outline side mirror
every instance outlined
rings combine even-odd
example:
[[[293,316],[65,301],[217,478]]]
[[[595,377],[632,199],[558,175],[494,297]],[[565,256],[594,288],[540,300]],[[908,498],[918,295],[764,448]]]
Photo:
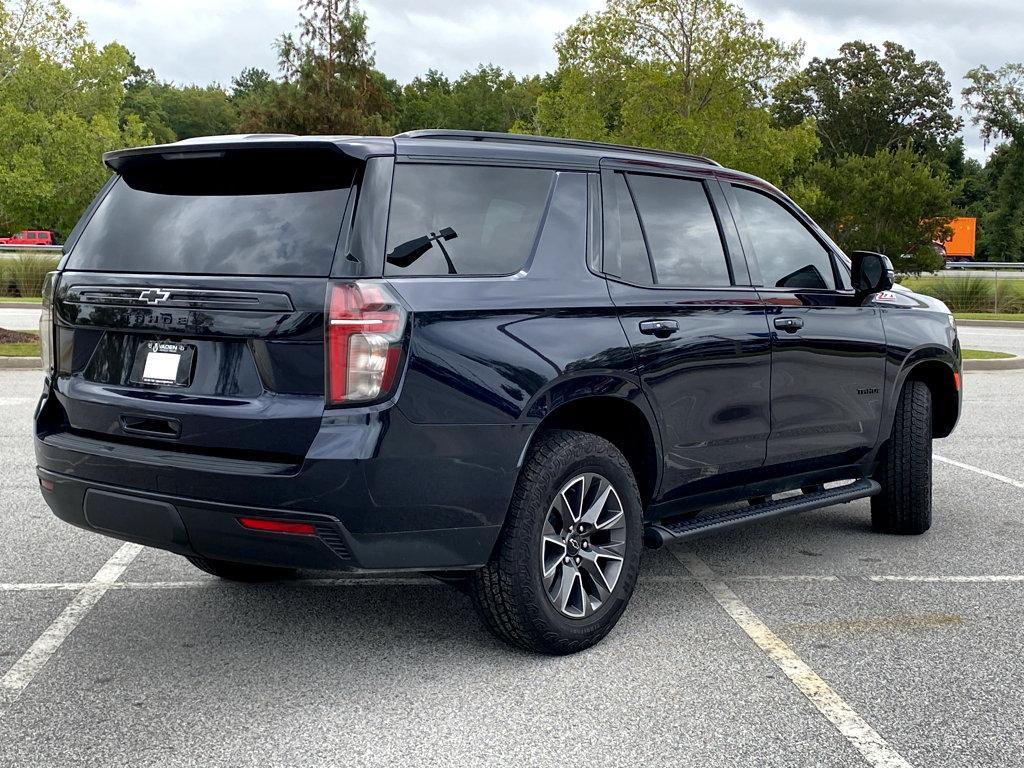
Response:
[[[889,258],[882,254],[866,251],[856,251],[851,254],[852,270],[852,282],[854,290],[859,296],[863,296],[891,289],[894,284],[894,268]]]

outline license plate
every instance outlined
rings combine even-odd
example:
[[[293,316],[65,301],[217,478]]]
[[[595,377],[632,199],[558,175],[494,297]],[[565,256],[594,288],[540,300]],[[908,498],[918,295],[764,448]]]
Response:
[[[152,385],[175,386],[188,386],[191,374],[194,347],[174,342],[154,342],[150,341],[141,345],[137,352],[131,379],[135,382]]]

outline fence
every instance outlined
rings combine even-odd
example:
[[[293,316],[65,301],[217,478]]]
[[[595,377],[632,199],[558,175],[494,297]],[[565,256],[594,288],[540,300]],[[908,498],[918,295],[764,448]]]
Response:
[[[899,282],[915,291],[935,297],[946,303],[952,311],[960,313],[1024,313],[1024,263],[1000,262],[965,262],[947,264],[945,270],[916,277],[907,277]]]

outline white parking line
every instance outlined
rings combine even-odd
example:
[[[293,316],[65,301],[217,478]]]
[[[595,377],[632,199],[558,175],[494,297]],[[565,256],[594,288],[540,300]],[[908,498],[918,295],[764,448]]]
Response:
[[[117,582],[103,584],[107,590],[132,590],[224,589],[253,590],[262,587],[301,587],[394,586],[441,586],[441,581],[432,578],[422,577],[379,576],[300,579],[256,584],[213,579],[169,581]],[[727,583],[817,583],[856,582],[879,583],[893,582],[914,583],[1024,583],[1024,574],[994,575],[921,575],[765,574],[761,575],[717,575],[720,580]],[[0,583],[0,593],[63,591],[78,591],[96,586],[95,582],[74,582],[64,583],[50,582],[46,583]],[[686,575],[654,574],[640,577],[640,583],[653,584],[694,583],[700,580]]]
[[[62,612],[15,663],[0,680],[0,714],[17,699],[82,620],[98,602],[142,550],[142,546],[132,543],[124,543],[99,570],[90,582],[83,587]]]
[[[1002,482],[1016,487],[1024,489],[1024,482],[1019,481],[993,472],[938,455],[933,455],[934,460],[973,472]]]
[[[909,763],[894,749],[849,705],[780,638],[696,555],[681,548],[670,547],[672,553],[759,648],[764,652],[811,703],[861,754],[872,767],[910,767]]]

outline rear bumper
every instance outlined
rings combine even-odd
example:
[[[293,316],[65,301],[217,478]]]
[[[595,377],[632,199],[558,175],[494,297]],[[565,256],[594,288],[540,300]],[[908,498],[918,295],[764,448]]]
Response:
[[[179,553],[235,561],[304,568],[366,570],[429,570],[470,569],[486,563],[500,532],[516,480],[518,463],[533,428],[528,425],[421,425],[407,420],[397,408],[362,415],[350,412],[328,414],[302,462],[292,465],[187,452],[169,442],[138,445],[78,433],[69,428],[55,399],[44,396],[37,411],[35,451],[43,498],[58,517],[81,528]],[[244,516],[313,523],[316,535],[259,532],[242,527],[237,518]]]
[[[500,530],[500,525],[354,535],[334,516],[289,510],[267,509],[139,491],[58,474],[39,467],[37,471],[44,500],[57,517],[73,525],[122,540],[131,541],[181,554],[240,562],[297,568],[343,570],[421,570],[473,568],[485,563]],[[243,527],[238,519],[243,516],[313,524],[316,534],[286,534],[257,531]]]

